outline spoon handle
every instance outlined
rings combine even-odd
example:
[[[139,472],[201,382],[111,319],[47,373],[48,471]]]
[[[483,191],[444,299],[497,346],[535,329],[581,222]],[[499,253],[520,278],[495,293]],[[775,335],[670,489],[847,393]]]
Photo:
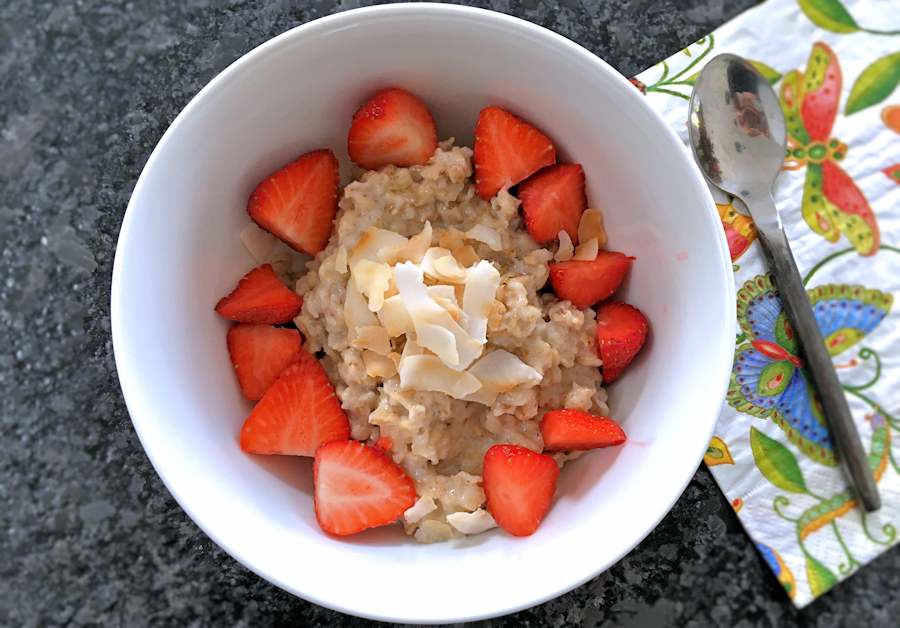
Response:
[[[827,349],[785,234],[780,224],[757,224],[758,233],[769,261],[772,275],[786,313],[801,347],[805,366],[816,390],[843,468],[866,511],[871,512],[879,509],[881,505],[878,489],[868,463],[867,457],[847,403],[844,392]],[[775,215],[774,202],[770,195],[755,198],[755,204],[762,207],[749,207],[752,215]]]

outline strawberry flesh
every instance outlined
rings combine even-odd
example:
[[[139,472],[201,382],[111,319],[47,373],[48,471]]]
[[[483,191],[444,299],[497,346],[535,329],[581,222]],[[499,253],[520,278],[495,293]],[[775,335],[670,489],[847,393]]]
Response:
[[[300,312],[302,305],[302,298],[287,287],[278,277],[270,264],[264,264],[252,270],[240,280],[234,290],[216,304],[215,311],[225,318],[237,322],[263,324],[268,325],[284,323],[289,321]]]
[[[502,189],[510,187],[522,181],[537,171],[556,162],[556,151],[550,139],[533,126],[511,113],[499,107],[493,106],[481,110],[475,129],[474,156],[477,193],[484,199],[490,199]]]
[[[597,338],[599,355],[603,363],[602,369],[604,383],[610,383],[618,379],[643,346],[649,331],[649,322],[642,312],[631,305],[621,302],[610,302],[600,306],[597,311]]]
[[[550,281],[558,297],[564,300],[568,300],[577,308],[584,309],[611,296],[623,282],[635,258],[618,252],[600,251],[594,260],[570,260],[549,265]]]
[[[252,401],[258,401],[286,367],[295,361],[301,350],[302,339],[298,330],[253,324],[236,324],[229,329],[227,336],[227,345],[232,364],[244,397]]]
[[[541,421],[541,430],[545,449],[554,451],[585,450],[621,445],[626,441],[626,434],[615,421],[607,417],[595,416],[581,410],[569,409],[560,409],[546,412]]]
[[[352,160],[365,169],[376,169],[389,165],[405,167],[427,163],[438,147],[437,132],[434,120],[425,104],[413,94],[400,88],[389,88],[378,92],[358,109],[354,115],[348,137],[348,152]]]
[[[248,202],[247,210],[251,218],[261,227],[270,232],[296,250],[314,255],[325,247],[332,231],[332,222],[337,209],[339,174],[337,159],[331,151],[323,149],[306,153],[268,177],[255,189]]]
[[[323,368],[311,354],[301,348],[295,362],[286,368],[264,394],[245,421],[240,434],[240,446],[247,453],[307,456],[312,457],[321,444],[348,439],[350,434],[349,422]]]
[[[414,484],[411,478],[381,450],[356,441],[346,440],[324,444],[316,452],[314,464],[314,501],[317,520],[322,530],[331,534],[342,536],[354,534],[370,528],[391,524],[415,503],[417,498]]]
[[[560,468],[552,457],[515,445],[500,444],[490,447],[484,456],[483,473],[483,485],[488,509],[493,517],[504,530],[515,536],[527,536],[533,533],[549,510],[555,490]]]
[[[531,177],[519,186],[518,196],[522,203],[525,227],[539,245],[556,240],[560,231],[566,231],[574,243],[578,243],[578,227],[582,212],[587,208],[584,171],[579,164],[558,164],[544,169]]]

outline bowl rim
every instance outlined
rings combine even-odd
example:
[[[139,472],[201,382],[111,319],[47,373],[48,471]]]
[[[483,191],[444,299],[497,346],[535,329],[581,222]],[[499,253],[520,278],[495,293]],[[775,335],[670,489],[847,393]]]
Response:
[[[588,573],[575,574],[565,585],[527,602],[505,605],[501,601],[493,611],[442,617],[416,617],[370,613],[343,603],[338,596],[328,599],[300,591],[290,583],[257,570],[252,559],[227,546],[214,531],[209,522],[200,519],[177,489],[177,479],[169,475],[152,449],[147,447],[138,404],[138,380],[133,365],[135,358],[124,349],[127,325],[122,315],[125,291],[122,275],[129,242],[133,237],[134,208],[145,186],[145,179],[167,144],[186,118],[213,92],[221,89],[243,69],[294,39],[320,30],[370,17],[400,16],[429,12],[436,16],[463,16],[523,31],[556,46],[560,53],[574,55],[590,63],[596,71],[604,73],[615,81],[629,94],[634,106],[649,112],[672,142],[682,147],[684,157],[694,164],[686,148],[678,136],[627,79],[602,59],[579,44],[549,29],[520,18],[491,10],[460,5],[414,2],[363,7],[321,17],[292,28],[260,44],[237,59],[220,72],[197,93],[178,114],[160,138],[143,167],[131,194],[122,222],[117,242],[112,273],[110,304],[111,335],[118,378],[128,412],[143,449],[163,484],[189,518],[217,545],[240,564],[261,578],[304,600],[348,615],[389,622],[435,624],[473,621],[501,616],[536,606],[573,590],[607,570],[628,554],[654,530],[682,495],[695,472],[688,473],[677,492],[648,529],[643,532],[608,565],[600,565]],[[718,242],[724,291],[721,306],[728,315],[722,337],[733,338],[735,328],[735,289],[726,240],[723,232]],[[718,390],[710,391],[720,406],[726,394],[734,352],[734,343],[726,342],[726,353],[719,358],[723,367]],[[697,209],[707,213],[710,220],[719,220],[705,180],[698,167],[694,166],[692,184],[707,190],[704,206]],[[702,442],[698,436],[696,450],[690,453],[695,467],[699,466],[718,419],[717,415],[710,417]]]

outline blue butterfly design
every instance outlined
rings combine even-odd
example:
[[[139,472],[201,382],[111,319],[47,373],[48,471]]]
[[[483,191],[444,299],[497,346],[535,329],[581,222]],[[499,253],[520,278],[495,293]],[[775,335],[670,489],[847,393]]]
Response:
[[[737,347],[727,399],[729,404],[738,411],[762,418],[770,418],[804,454],[824,465],[835,466],[837,462],[834,445],[827,429],[824,417],[803,365],[793,331],[783,311],[777,292],[768,275],[760,275],[745,283],[739,291],[737,300],[738,320],[745,338]],[[891,294],[858,286],[827,284],[808,291],[813,310],[830,355],[835,356],[850,348],[876,327],[890,311],[893,299]]]

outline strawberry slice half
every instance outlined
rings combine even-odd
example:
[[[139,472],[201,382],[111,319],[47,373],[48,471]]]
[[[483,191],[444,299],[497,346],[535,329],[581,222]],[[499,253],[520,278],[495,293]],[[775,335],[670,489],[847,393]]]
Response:
[[[621,445],[626,441],[625,432],[615,421],[607,417],[595,416],[581,410],[569,409],[561,409],[545,412],[540,424],[545,449],[554,451],[585,450]]]
[[[317,520],[322,530],[331,534],[342,536],[354,534],[370,528],[391,524],[413,505],[417,499],[414,483],[404,470],[392,461],[380,450],[356,441],[348,440],[323,444],[316,452],[314,464],[314,501]]]
[[[612,302],[601,305],[597,311],[597,338],[599,355],[603,363],[602,372],[604,383],[610,383],[618,379],[624,370],[632,361],[643,346],[649,331],[649,322],[642,312],[629,304],[621,302]]]
[[[614,251],[600,251],[594,260],[571,260],[549,264],[550,281],[559,299],[568,300],[577,308],[584,309],[611,296],[620,286],[628,272],[635,258]]]
[[[578,228],[581,215],[587,207],[584,172],[580,164],[559,164],[543,169],[522,183],[518,190],[518,196],[522,203],[525,227],[539,245],[556,240],[560,231],[566,231],[574,243],[578,244]]]
[[[490,199],[502,189],[515,185],[542,168],[556,163],[556,151],[550,139],[533,126],[511,113],[499,107],[493,106],[481,110],[476,124],[474,148],[475,176],[477,192],[483,199]]]
[[[220,300],[215,307],[215,311],[225,318],[236,322],[272,325],[288,322],[299,313],[302,307],[302,298],[284,284],[278,277],[270,264],[264,264],[252,270],[240,280],[234,290]]]
[[[280,373],[296,359],[301,351],[302,339],[298,330],[253,324],[237,324],[230,328],[227,335],[227,345],[232,364],[243,396],[252,401],[258,401],[278,377]]]
[[[348,152],[352,160],[362,167],[371,170],[391,164],[402,167],[424,164],[431,158],[438,146],[436,126],[433,117],[424,103],[408,91],[398,88],[388,88],[378,92],[358,109],[353,117],[348,137]]]
[[[332,224],[337,208],[339,173],[337,159],[330,150],[323,149],[306,153],[268,177],[256,187],[248,202],[247,210],[251,218],[261,227],[270,232],[296,250],[314,255],[325,247],[332,231]]]
[[[557,463],[549,456],[537,453],[520,446],[508,444],[498,444],[488,449],[483,460],[483,486],[488,510],[500,526],[514,536],[527,536],[533,533],[549,510],[555,491],[559,470]]]
[[[286,368],[264,394],[245,421],[240,434],[240,446],[247,453],[307,456],[312,457],[321,444],[333,441],[348,440],[350,433],[349,421],[324,370],[313,355],[301,349],[294,363]]]

